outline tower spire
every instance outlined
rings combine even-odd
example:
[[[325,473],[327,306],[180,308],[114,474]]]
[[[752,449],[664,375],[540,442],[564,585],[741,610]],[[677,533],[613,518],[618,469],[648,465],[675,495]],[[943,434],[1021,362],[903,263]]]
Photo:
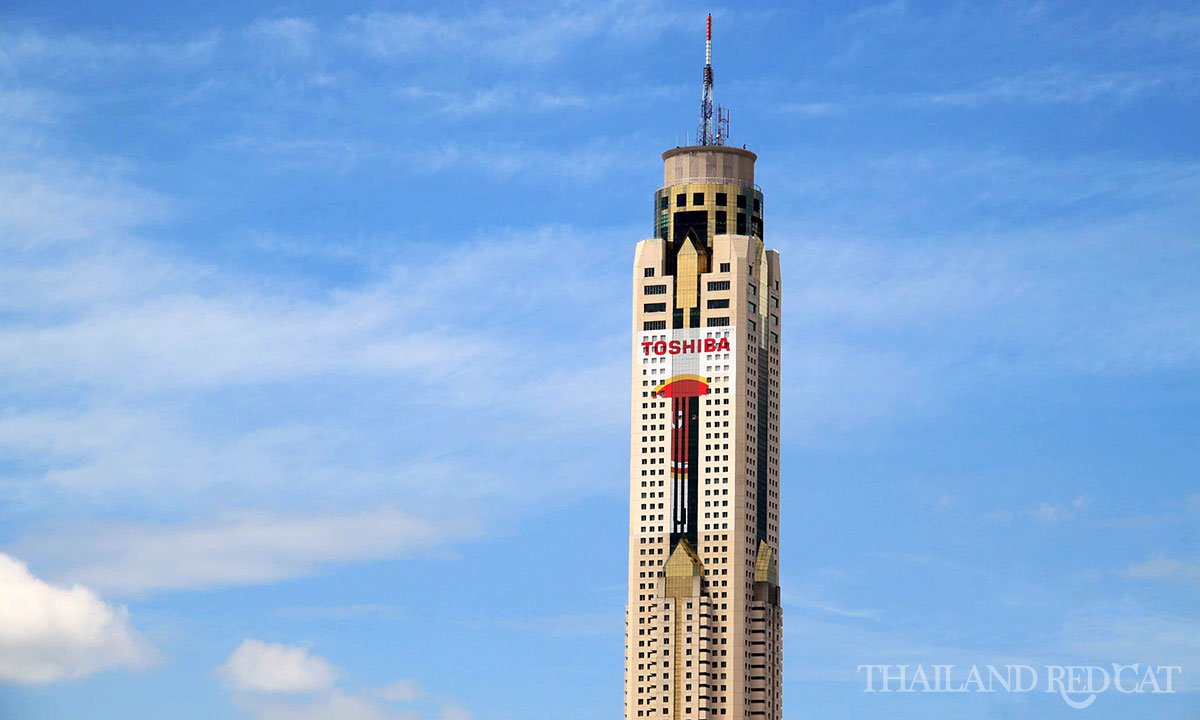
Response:
[[[711,86],[711,57],[712,35],[712,18],[711,13],[707,15],[706,22],[706,61],[707,75],[706,80]]]
[[[717,105],[714,118],[713,92],[712,45],[712,16],[710,12],[706,19],[706,39],[705,62],[703,77],[703,87],[700,111],[700,120],[697,135],[697,145],[705,146],[712,145],[723,145],[728,135],[728,111]]]

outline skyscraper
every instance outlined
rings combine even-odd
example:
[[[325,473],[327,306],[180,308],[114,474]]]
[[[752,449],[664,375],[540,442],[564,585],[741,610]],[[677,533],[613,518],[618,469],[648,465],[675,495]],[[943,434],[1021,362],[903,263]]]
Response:
[[[698,144],[664,152],[664,182],[654,197],[654,238],[638,242],[634,258],[629,563],[625,666],[625,717],[682,720],[713,718],[777,720],[782,717],[782,616],[779,599],[779,447],[781,291],[778,253],[763,244],[763,194],[754,182],[755,153],[723,145],[728,136],[727,114],[712,105],[711,20],[709,16]]]

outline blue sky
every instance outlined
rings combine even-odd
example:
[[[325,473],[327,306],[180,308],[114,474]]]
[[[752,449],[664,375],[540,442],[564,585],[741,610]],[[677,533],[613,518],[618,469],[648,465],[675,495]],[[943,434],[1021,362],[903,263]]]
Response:
[[[1167,696],[1103,696],[1084,714],[1096,718],[1194,718],[1200,706],[1200,237],[1200,10],[1193,3],[719,4],[614,2],[558,4],[54,3],[6,1],[0,14],[0,718],[526,720],[620,716],[625,568],[629,271],[634,243],[649,233],[662,153],[695,130],[706,11],[714,12],[717,99],[732,109],[732,142],[758,151],[768,243],[782,252],[785,287],[782,514],[786,705],[789,717],[954,719],[1078,717],[1053,695],[865,695],[859,663],[1151,663],[1184,667],[1183,693]]]

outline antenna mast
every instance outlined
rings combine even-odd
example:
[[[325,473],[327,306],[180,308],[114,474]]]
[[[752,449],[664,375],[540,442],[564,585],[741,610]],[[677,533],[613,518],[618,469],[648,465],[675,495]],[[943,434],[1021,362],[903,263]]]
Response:
[[[700,110],[700,119],[697,137],[697,144],[702,146],[713,145],[723,145],[729,134],[729,115],[726,109],[718,105],[714,117],[713,94],[712,43],[712,17],[710,12],[706,20],[706,39],[705,64],[703,78],[703,89]]]

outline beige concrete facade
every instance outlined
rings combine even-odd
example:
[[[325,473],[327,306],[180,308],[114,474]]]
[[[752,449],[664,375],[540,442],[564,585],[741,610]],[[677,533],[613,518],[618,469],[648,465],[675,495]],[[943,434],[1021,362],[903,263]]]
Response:
[[[625,718],[775,720],[782,717],[782,618],[779,603],[779,422],[781,285],[778,253],[763,246],[762,194],[754,184],[754,153],[721,146],[680,148],[664,153],[664,185],[654,196],[654,237],[637,243],[634,262],[628,606],[626,610]]]

